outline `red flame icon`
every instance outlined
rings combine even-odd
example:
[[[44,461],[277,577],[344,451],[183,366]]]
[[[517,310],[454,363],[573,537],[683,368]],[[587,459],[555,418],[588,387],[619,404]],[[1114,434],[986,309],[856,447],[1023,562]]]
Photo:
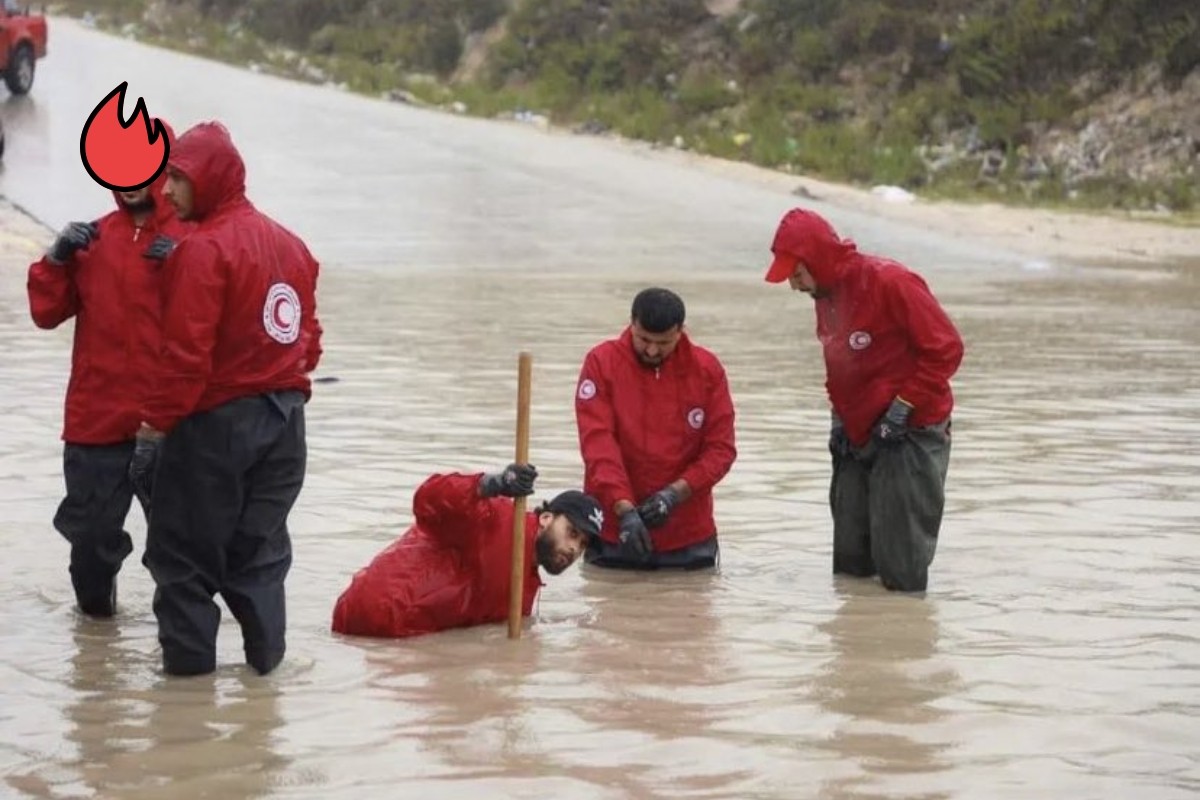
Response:
[[[95,107],[84,126],[80,142],[80,150],[84,166],[90,176],[99,184],[114,191],[133,191],[151,184],[164,169],[168,158],[170,146],[162,121],[155,119],[151,122],[144,100],[140,97],[128,122],[122,121],[121,114],[128,82],[121,83]],[[140,117],[144,124],[144,133],[132,124]]]

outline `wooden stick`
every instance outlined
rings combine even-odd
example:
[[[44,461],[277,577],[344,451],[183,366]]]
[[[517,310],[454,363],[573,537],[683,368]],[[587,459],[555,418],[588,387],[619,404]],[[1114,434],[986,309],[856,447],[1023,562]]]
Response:
[[[514,499],[508,630],[508,639],[519,639],[522,631],[522,609],[526,546],[525,535],[526,497],[519,497]],[[520,464],[529,463],[529,423],[531,399],[531,371],[532,357],[529,352],[522,351],[519,356],[516,443],[515,461]]]

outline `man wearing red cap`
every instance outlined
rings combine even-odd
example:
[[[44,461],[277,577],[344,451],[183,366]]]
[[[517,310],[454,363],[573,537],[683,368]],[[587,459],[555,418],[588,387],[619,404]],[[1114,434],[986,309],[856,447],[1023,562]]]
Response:
[[[53,329],[73,318],[74,326],[71,373],[66,394],[63,429],[63,470],[66,493],[55,514],[53,525],[71,545],[69,571],[79,610],[88,616],[109,617],[116,612],[116,577],[134,545],[124,526],[135,493],[145,506],[147,499],[130,480],[127,472],[134,453],[141,404],[152,387],[159,342],[161,261],[173,241],[183,236],[192,224],[178,220],[164,196],[165,171],[146,187],[113,193],[117,208],[94,221],[68,223],[43,257],[29,267],[27,286],[31,315],[38,328]],[[173,143],[174,133],[164,121],[165,134]]]
[[[833,462],[830,502],[834,525],[833,572],[863,577],[877,575],[888,590],[920,592],[926,589],[944,508],[944,488],[949,460],[953,397],[949,382],[961,363],[964,345],[954,325],[920,276],[895,261],[859,252],[852,241],[840,238],[827,221],[810,210],[795,208],[782,217],[771,248],[774,258],[765,277],[768,283],[787,283],[815,299],[817,336],[823,348],[832,418],[829,446]]]

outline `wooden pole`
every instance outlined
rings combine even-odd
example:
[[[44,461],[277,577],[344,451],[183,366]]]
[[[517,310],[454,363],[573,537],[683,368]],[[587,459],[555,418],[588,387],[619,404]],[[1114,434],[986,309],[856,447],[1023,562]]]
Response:
[[[508,639],[519,639],[522,631],[522,609],[526,546],[525,537],[526,497],[519,497],[514,499],[508,630]],[[518,371],[518,392],[515,463],[529,463],[529,423],[531,399],[531,373],[532,357],[529,352],[522,351],[519,356]]]

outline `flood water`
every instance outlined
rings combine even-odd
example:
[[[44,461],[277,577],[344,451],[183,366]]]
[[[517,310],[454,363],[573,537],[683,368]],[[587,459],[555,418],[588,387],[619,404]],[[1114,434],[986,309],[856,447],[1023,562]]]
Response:
[[[39,332],[27,317],[24,267],[48,239],[0,232],[0,546],[8,574],[0,583],[0,797],[97,798],[463,798],[1186,798],[1200,795],[1200,368],[1200,266],[1022,268],[1021,259],[814,203],[867,249],[904,258],[924,274],[964,334],[945,522],[926,597],[887,596],[874,582],[832,579],[823,373],[809,299],[761,282],[774,223],[796,198],[649,160],[597,142],[424,112],[250,75],[127,43],[59,22],[54,56],[41,63],[33,97],[3,105],[10,141],[0,191],[51,224],[104,211],[111,196],[88,181],[78,160],[78,133],[92,106],[122,79],[179,129],[208,116],[225,119],[248,160],[252,197],[311,241],[324,266],[319,298],[327,352],[309,411],[309,477],[292,518],[296,562],[289,580],[289,654],[277,672],[260,679],[242,666],[239,628],[225,613],[215,676],[182,680],[160,675],[150,577],[140,565],[145,526],[136,511],[128,518],[136,549],[121,575],[121,613],[115,621],[88,621],[74,612],[64,542],[49,524],[62,491],[59,430],[71,331]],[[328,632],[333,603],[353,574],[409,524],[411,492],[431,471],[490,469],[512,460],[518,351],[534,353],[531,459],[540,467],[539,499],[582,480],[572,414],[573,384],[586,349],[621,330],[634,292],[650,283],[674,287],[687,301],[692,336],[723,358],[736,402],[739,460],[716,494],[723,560],[715,574],[631,576],[578,567],[548,582],[522,639],[510,642],[502,624],[400,641],[351,640]]]

